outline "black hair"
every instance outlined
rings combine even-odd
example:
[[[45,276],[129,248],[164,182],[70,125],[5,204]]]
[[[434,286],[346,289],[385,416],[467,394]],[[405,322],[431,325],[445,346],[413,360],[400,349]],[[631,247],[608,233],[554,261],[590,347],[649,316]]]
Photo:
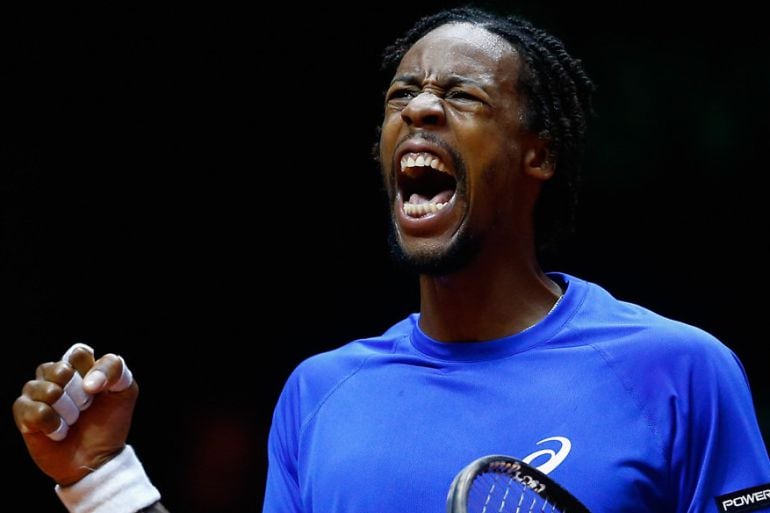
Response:
[[[545,182],[535,210],[535,224],[538,250],[545,251],[574,230],[578,188],[580,180],[581,163],[585,144],[588,118],[593,114],[591,100],[595,87],[582,66],[582,62],[569,54],[561,40],[534,25],[528,20],[516,15],[503,16],[474,7],[456,7],[423,17],[401,37],[386,48],[383,54],[382,70],[391,76],[406,53],[420,38],[439,26],[455,23],[468,23],[477,25],[507,40],[517,51],[522,61],[518,86],[526,99],[525,123],[528,130],[549,142],[549,157],[555,165],[555,175]]]

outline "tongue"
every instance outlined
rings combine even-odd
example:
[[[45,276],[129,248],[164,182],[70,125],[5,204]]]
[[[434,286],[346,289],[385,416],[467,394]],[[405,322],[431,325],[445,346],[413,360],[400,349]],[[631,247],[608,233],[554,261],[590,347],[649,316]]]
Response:
[[[435,204],[440,203],[444,203],[448,202],[451,198],[454,191],[450,190],[445,190],[440,192],[431,198],[422,195],[417,193],[413,193],[409,198],[409,203],[414,204],[433,203]]]

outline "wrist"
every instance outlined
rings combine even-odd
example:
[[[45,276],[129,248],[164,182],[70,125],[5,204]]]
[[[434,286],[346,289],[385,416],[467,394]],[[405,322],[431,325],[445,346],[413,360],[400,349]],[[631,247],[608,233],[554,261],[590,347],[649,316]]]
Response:
[[[127,445],[123,450],[78,481],[68,486],[56,485],[56,492],[70,513],[133,513],[149,506],[160,499],[160,494],[150,481],[131,446]]]
[[[126,446],[124,446],[109,454],[101,456],[95,460],[91,465],[83,465],[78,468],[75,473],[67,477],[55,477],[53,476],[57,486],[64,488],[75,484],[88,475],[96,471],[120,454],[122,453]]]

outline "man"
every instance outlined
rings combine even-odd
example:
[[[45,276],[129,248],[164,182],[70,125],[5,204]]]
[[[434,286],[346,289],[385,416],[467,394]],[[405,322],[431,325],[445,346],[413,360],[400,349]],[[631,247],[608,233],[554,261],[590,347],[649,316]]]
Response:
[[[724,512],[722,498],[734,494],[754,497],[754,506],[767,508],[768,501],[755,493],[770,488],[770,465],[740,362],[725,345],[701,330],[616,299],[600,287],[567,274],[541,271],[536,252],[562,220],[552,213],[569,205],[590,110],[591,82],[560,41],[519,18],[502,19],[474,9],[456,9],[424,19],[388,49],[386,63],[396,66],[386,97],[378,154],[391,206],[394,248],[403,262],[420,272],[420,310],[374,338],[355,341],[301,363],[288,379],[275,410],[269,441],[269,468],[263,512],[442,512],[451,479],[464,465],[487,453],[509,454],[538,466],[594,512]],[[77,348],[61,362],[45,364],[14,405],[15,417],[34,459],[55,481],[72,511],[128,512],[148,506],[159,510],[158,496],[125,441],[136,390],[121,359],[111,354],[96,360],[88,348]],[[85,375],[83,387],[94,401],[68,429],[54,405],[75,375],[72,367]],[[107,505],[81,509],[82,503],[97,504],[99,496],[107,497]]]

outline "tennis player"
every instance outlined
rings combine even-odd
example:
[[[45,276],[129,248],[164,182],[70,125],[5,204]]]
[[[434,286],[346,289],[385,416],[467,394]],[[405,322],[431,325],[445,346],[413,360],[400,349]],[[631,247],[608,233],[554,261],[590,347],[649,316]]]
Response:
[[[536,466],[595,513],[708,513],[770,510],[770,462],[759,428],[748,381],[738,357],[722,342],[703,330],[620,300],[600,286],[573,275],[541,269],[537,251],[569,223],[594,88],[580,61],[572,57],[560,40],[518,17],[505,18],[469,8],[447,10],[422,20],[386,51],[385,65],[392,76],[386,95],[377,152],[390,202],[394,251],[405,265],[419,273],[420,309],[378,336],[353,342],[303,361],[289,377],[276,406],[269,438],[269,464],[263,513],[443,513],[449,484],[460,469],[485,454],[507,454]],[[109,392],[122,379],[125,363],[113,355],[97,359],[83,347],[69,356],[75,360],[44,365],[16,402],[13,412],[34,460],[57,482],[60,495],[72,512],[128,513],[148,507],[160,511],[159,497],[125,439],[135,398],[134,386]],[[74,375],[73,367],[85,375],[83,388],[94,400],[71,425],[55,406]],[[46,435],[60,437],[65,423],[69,433],[57,442]]]

